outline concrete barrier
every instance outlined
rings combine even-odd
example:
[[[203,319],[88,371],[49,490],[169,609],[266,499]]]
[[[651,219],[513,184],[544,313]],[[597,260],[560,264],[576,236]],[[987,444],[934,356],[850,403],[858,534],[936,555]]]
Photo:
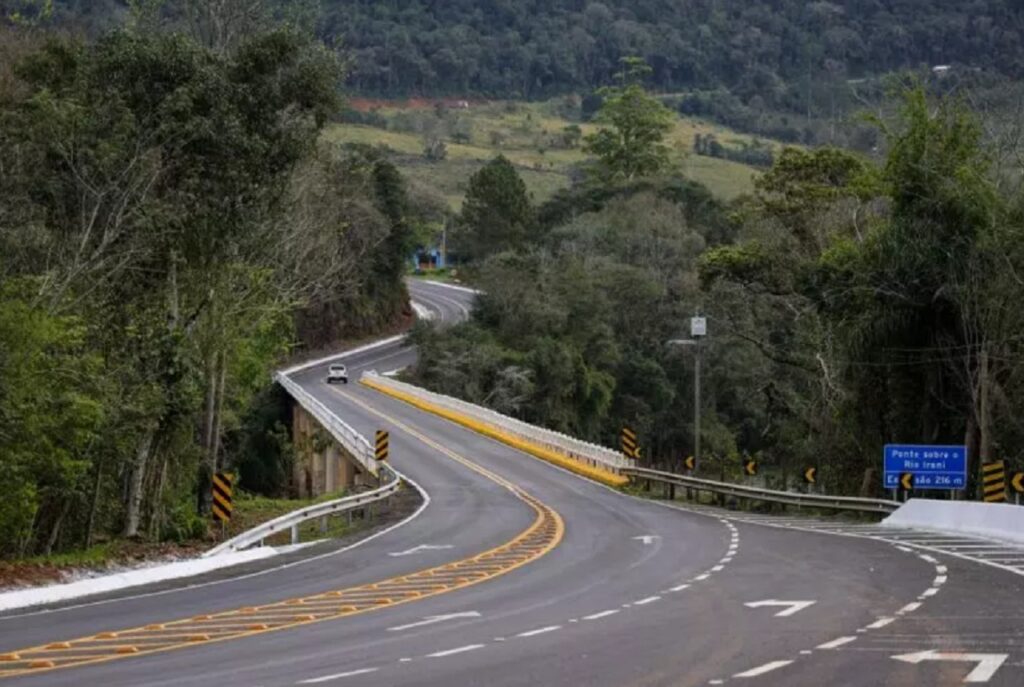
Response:
[[[909,527],[951,533],[970,534],[1024,545],[1024,507],[1006,504],[994,504],[977,502],[911,499],[883,521],[882,527]]]

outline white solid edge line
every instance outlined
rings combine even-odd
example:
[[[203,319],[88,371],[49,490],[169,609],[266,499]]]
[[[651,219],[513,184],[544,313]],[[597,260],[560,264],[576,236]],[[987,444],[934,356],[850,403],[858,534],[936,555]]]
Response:
[[[422,283],[457,290],[468,293],[479,294],[483,293],[482,291],[468,287],[448,283],[425,279],[414,279],[414,283]]]
[[[428,658],[439,658],[475,650],[484,647],[484,644],[474,644],[432,653],[427,655]]]
[[[774,661],[753,669],[736,674],[732,677],[737,678],[747,678],[756,677],[786,666],[794,662],[791,660],[781,660],[779,661]]]
[[[835,649],[851,642],[856,641],[857,637],[853,636],[844,636],[817,646],[816,649],[823,650],[828,650]]]
[[[519,637],[530,637],[551,632],[561,629],[562,626],[558,625],[553,625],[519,633],[514,636]]]
[[[279,371],[279,373],[289,377],[299,372],[337,360],[342,359],[370,351],[400,342],[407,338],[407,334],[402,334],[384,339],[353,349],[341,352],[315,360],[302,363],[287,369]]]
[[[331,675],[324,676],[300,681],[295,684],[316,684],[352,676],[376,672],[380,668],[364,668]]]
[[[589,615],[583,617],[583,620],[595,620],[610,616],[621,612],[617,609],[612,609]]]
[[[430,494],[417,483],[392,467],[398,477],[412,485],[420,494],[423,500],[418,509],[401,521],[350,545],[331,552],[243,575],[169,589],[67,606],[55,609],[49,609],[18,614],[0,616],[0,624],[13,619],[39,615],[52,614],[73,610],[116,603],[143,598],[155,597],[249,579],[322,560],[348,552],[405,525],[421,515],[431,502]]]

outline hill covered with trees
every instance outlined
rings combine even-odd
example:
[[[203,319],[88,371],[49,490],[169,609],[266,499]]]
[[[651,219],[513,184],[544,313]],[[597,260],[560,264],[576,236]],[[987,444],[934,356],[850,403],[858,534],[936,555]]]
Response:
[[[897,71],[922,71],[948,64],[951,85],[965,83],[984,89],[1024,76],[1024,6],[1014,0],[845,0],[809,2],[788,0],[412,0],[384,2],[365,0],[237,0],[208,3],[182,3],[134,0],[54,0],[51,22],[96,32],[125,22],[142,7],[156,8],[166,16],[182,15],[181,5],[209,6],[225,14],[224,27],[252,15],[256,6],[266,4],[275,15],[299,22],[350,57],[349,87],[355,93],[391,98],[413,95],[540,99],[568,93],[587,93],[616,81],[621,58],[638,55],[653,67],[649,85],[660,94],[677,94],[672,103],[682,113],[710,117],[731,127],[799,143],[846,142],[835,130],[837,117],[876,100],[884,88],[878,77]],[[43,0],[1,0],[0,9],[44,6]]]

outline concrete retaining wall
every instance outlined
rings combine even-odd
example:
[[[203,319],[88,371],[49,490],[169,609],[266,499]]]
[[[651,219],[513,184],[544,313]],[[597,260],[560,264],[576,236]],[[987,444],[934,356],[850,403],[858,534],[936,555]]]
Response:
[[[977,502],[912,499],[883,521],[883,526],[916,528],[981,536],[1003,541],[1024,544],[1024,507],[1006,504],[993,504]]]

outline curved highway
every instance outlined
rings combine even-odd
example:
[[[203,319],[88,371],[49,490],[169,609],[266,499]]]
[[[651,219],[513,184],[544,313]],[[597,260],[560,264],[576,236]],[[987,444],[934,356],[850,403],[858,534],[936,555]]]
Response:
[[[17,658],[24,647],[54,645],[77,638],[101,636],[116,644],[123,630],[310,597],[406,576],[501,549],[546,517],[542,541],[499,573],[475,583],[468,575],[421,598],[278,631],[254,631],[243,637],[59,669],[40,668],[0,677],[2,685],[50,685],[272,687],[319,684],[344,686],[557,685],[627,686],[739,684],[817,687],[826,683],[867,687],[979,683],[1013,686],[1024,684],[1024,576],[880,541],[730,519],[727,511],[688,510],[615,492],[356,384],[331,388],[322,383],[324,370],[317,366],[294,377],[364,436],[382,428],[391,431],[391,461],[429,496],[426,505],[408,521],[355,547],[236,578],[192,580],[172,590],[134,590],[125,597],[0,618],[0,653]],[[413,300],[441,321],[466,317],[473,294],[445,286],[412,282]],[[387,372],[409,365],[415,353],[395,343],[347,359],[354,380],[364,368]]]

